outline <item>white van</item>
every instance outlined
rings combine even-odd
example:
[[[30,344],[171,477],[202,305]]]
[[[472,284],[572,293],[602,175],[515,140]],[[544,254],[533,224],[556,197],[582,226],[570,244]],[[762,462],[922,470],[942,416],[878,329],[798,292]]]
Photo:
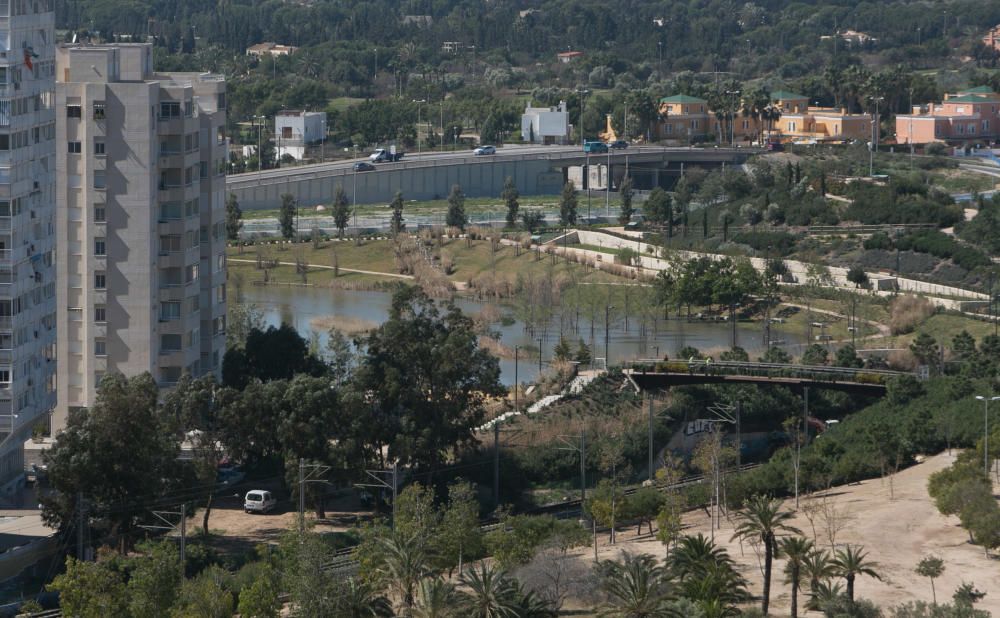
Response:
[[[276,500],[269,491],[261,490],[251,490],[245,495],[244,508],[246,513],[257,512],[266,513],[272,510],[276,504]]]

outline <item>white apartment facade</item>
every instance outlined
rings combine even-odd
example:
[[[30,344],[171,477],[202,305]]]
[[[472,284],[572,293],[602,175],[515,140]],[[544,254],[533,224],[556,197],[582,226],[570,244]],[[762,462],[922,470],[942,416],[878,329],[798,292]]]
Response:
[[[314,112],[294,110],[282,110],[275,115],[275,126],[276,146],[275,155],[278,159],[287,154],[298,160],[305,158],[306,146],[319,143],[325,138],[327,116],[325,112]]]
[[[55,200],[54,19],[51,0],[0,0],[0,440],[0,493],[13,492],[23,480],[23,444],[35,424],[46,419],[55,405],[56,365]]]
[[[527,106],[522,116],[522,139],[527,142],[541,144],[564,144],[568,143],[570,132],[569,114],[565,100],[560,102],[558,107],[543,107],[545,108]]]
[[[99,382],[107,371],[135,375],[148,370],[163,388],[173,385],[185,371],[195,376],[220,371],[225,342],[226,297],[224,177],[229,149],[225,133],[226,88],[223,78],[208,73],[154,74],[150,44],[61,45],[57,50],[56,123],[57,216],[56,235],[61,252],[57,272],[58,399],[52,425],[54,434],[64,427],[68,414],[75,409],[92,405]]]

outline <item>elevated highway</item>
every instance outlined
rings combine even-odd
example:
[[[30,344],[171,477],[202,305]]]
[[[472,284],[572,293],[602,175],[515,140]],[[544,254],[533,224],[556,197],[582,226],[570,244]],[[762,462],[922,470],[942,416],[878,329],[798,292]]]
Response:
[[[337,185],[343,186],[350,200],[361,204],[388,203],[397,191],[401,191],[407,200],[441,199],[447,196],[452,185],[459,184],[468,197],[498,197],[507,177],[512,177],[522,195],[558,194],[568,177],[570,168],[585,165],[610,167],[613,189],[628,170],[639,189],[665,185],[667,176],[678,176],[685,165],[716,167],[726,164],[740,164],[757,151],[748,149],[635,147],[587,156],[579,146],[508,146],[498,149],[496,155],[476,156],[470,151],[409,154],[400,162],[376,164],[375,171],[355,172],[353,166],[358,159],[231,175],[227,178],[227,192],[235,193],[242,208],[249,210],[277,208],[282,194],[293,194],[301,207],[330,203]]]

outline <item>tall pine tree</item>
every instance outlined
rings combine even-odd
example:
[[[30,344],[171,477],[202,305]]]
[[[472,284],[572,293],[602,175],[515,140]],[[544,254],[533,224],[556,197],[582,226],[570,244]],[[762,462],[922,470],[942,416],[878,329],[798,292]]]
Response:
[[[566,182],[563,188],[560,200],[560,222],[564,225],[575,225],[577,218],[577,202],[576,189],[572,180]]]
[[[456,184],[452,186],[448,199],[448,208],[446,216],[446,225],[464,230],[468,220],[464,208],[465,196],[461,189],[460,185]]]

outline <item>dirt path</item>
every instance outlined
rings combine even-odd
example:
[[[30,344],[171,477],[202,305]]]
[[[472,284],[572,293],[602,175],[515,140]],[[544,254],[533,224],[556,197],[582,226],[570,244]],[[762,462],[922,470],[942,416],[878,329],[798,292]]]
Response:
[[[330,270],[337,270],[345,272],[389,277],[410,280],[415,278],[410,275],[357,269],[342,267],[335,267],[327,265],[313,264],[306,264],[306,268],[312,268]],[[242,263],[246,263],[255,264],[256,260],[233,258],[229,258],[228,261]],[[277,262],[282,266],[296,266],[295,262]]]
[[[836,487],[826,493],[826,500],[837,509],[851,514],[852,519],[836,537],[837,545],[863,545],[870,560],[877,562],[883,581],[866,578],[856,580],[856,596],[868,599],[885,608],[916,600],[931,601],[930,581],[916,575],[913,570],[922,557],[932,554],[943,559],[946,568],[943,576],[935,581],[939,600],[946,601],[962,582],[971,582],[988,595],[976,607],[1000,614],[1000,570],[995,559],[986,557],[982,548],[969,544],[967,532],[960,528],[957,517],[946,517],[938,513],[926,490],[928,475],[949,466],[954,459],[944,453],[929,458],[924,462],[901,472],[893,479],[894,499],[890,499],[889,480],[874,479],[855,485]],[[761,594],[762,575],[752,548],[730,540],[734,527],[732,522],[723,519],[722,528],[715,533],[715,540],[727,549],[751,584],[751,592]],[[607,535],[600,535],[599,544],[601,559],[609,558],[623,551],[648,553],[662,558],[664,547],[647,534],[636,538],[634,529],[619,535],[619,543],[613,547],[607,545]],[[772,616],[788,615],[791,592],[783,580],[784,559],[775,561],[772,583]],[[686,515],[687,534],[710,533],[710,523],[704,512],[693,512]],[[809,538],[813,537],[812,527],[801,509],[792,523]],[[818,545],[829,547],[821,523],[817,521]],[[593,548],[581,553],[581,559],[593,561]],[[795,501],[787,501],[784,508],[792,509]],[[803,506],[811,500],[819,502],[821,497],[801,501]]]

